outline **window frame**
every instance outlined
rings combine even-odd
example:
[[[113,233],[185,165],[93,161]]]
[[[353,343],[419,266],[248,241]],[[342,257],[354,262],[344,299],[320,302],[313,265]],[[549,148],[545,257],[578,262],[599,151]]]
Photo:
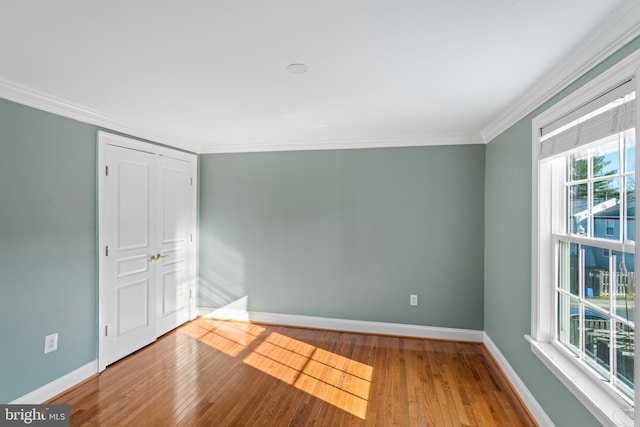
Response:
[[[640,97],[639,84],[640,51],[636,51],[606,71],[537,116],[532,121],[532,257],[531,334],[525,336],[533,352],[595,417],[605,425],[633,425],[634,412],[639,419],[640,400],[639,379],[634,382],[634,402],[630,402],[596,377],[589,368],[578,362],[570,351],[554,339],[556,325],[555,316],[555,279],[558,273],[558,254],[554,243],[557,224],[563,224],[562,212],[553,211],[552,206],[562,202],[563,191],[551,191],[564,176],[559,176],[558,168],[552,168],[552,161],[540,161],[540,132],[545,126],[583,106],[626,79],[635,77],[636,96]],[[636,140],[640,132],[640,102],[636,101]],[[634,372],[640,372],[640,357],[634,357]],[[640,151],[636,145],[636,169],[640,163]],[[633,248],[637,260],[640,252],[640,243]],[[640,308],[640,303],[636,298],[635,305],[636,313]],[[638,217],[634,228],[638,230]],[[637,177],[640,171],[636,170]]]

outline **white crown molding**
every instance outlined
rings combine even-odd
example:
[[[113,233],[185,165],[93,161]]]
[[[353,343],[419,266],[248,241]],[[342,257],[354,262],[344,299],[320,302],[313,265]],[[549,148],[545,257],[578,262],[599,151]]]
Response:
[[[455,135],[424,135],[412,137],[382,137],[333,139],[299,140],[259,141],[251,143],[240,142],[234,143],[217,143],[202,145],[198,152],[203,154],[260,152],[283,151],[329,150],[375,148],[406,147],[449,145],[485,144],[480,134],[470,134]]]
[[[396,147],[481,144],[485,142],[480,134],[440,135],[422,135],[410,137],[383,137],[332,139],[302,140],[288,140],[222,143],[205,144],[201,146],[184,141],[179,138],[154,132],[90,109],[7,80],[0,79],[0,97],[17,103],[85,123],[101,127],[111,131],[120,132],[128,135],[192,152],[199,154],[216,153],[233,153],[312,150],[327,150]]]
[[[480,132],[485,143],[489,142],[562,90],[628,43],[640,35],[640,3],[636,0],[627,0],[620,8],[606,19],[596,32],[582,42],[570,55],[566,57],[516,101],[510,105]]]
[[[95,360],[63,376],[58,378],[51,382],[9,403],[11,404],[41,404],[98,373],[98,367],[97,360]]]
[[[483,332],[483,342],[484,344],[509,380],[532,415],[540,426],[551,427],[555,425],[529,390],[505,357],[486,332]]]
[[[23,105],[71,119],[143,139],[193,152],[196,152],[196,146],[172,136],[160,134],[123,121],[107,115],[73,103],[33,89],[25,87],[10,81],[0,79],[0,97]]]

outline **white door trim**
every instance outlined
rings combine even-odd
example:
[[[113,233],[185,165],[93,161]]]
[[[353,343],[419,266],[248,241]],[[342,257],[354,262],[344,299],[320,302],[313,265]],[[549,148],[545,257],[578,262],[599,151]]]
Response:
[[[106,350],[104,341],[105,335],[105,316],[103,304],[105,300],[103,281],[105,276],[104,263],[106,240],[106,168],[106,145],[116,146],[187,161],[192,163],[193,191],[191,191],[189,203],[193,205],[193,213],[188,227],[191,231],[192,239],[188,265],[189,286],[193,297],[190,302],[191,320],[197,315],[195,294],[196,296],[197,246],[196,237],[197,187],[197,155],[176,150],[105,132],[99,130],[97,140],[97,161],[98,219],[98,246],[97,250],[98,260],[98,373],[106,369]]]

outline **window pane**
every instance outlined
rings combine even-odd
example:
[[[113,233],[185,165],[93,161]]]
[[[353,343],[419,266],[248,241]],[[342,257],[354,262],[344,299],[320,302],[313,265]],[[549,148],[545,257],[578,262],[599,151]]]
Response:
[[[634,257],[634,253],[624,253],[617,251],[613,252],[617,263],[616,270],[616,293],[615,300],[616,302],[615,313],[620,316],[630,321],[634,321],[635,305],[635,284]]]
[[[616,377],[621,383],[633,390],[634,384],[634,349],[635,335],[634,328],[618,322],[616,322],[616,342],[615,347],[617,368]]]
[[[626,208],[626,239],[628,240],[635,241],[635,177],[627,177],[626,180],[626,196],[625,200]]]
[[[616,240],[620,240],[620,207],[619,203],[620,189],[620,179],[611,179],[607,180],[597,181],[593,183],[593,199],[592,213],[594,214],[593,231],[593,237]]]
[[[631,172],[635,171],[635,130],[627,132],[625,138],[625,172]]]
[[[580,180],[588,178],[588,160],[587,152],[579,152],[569,156],[568,167],[568,175],[569,181],[573,181]]]
[[[618,140],[598,146],[593,150],[592,159],[593,177],[599,177],[617,174],[620,170],[619,156],[619,149]]]
[[[568,194],[569,216],[568,221],[570,233],[585,235],[589,232],[588,197],[588,184],[579,184],[577,185],[568,186]]]
[[[607,249],[583,245],[584,267],[584,276],[585,296],[589,298],[591,303],[595,304],[607,311],[609,310],[610,304],[609,296],[610,288],[609,266],[610,260],[610,251]]]
[[[618,202],[620,194],[620,179],[604,179],[606,180],[595,181],[592,188],[593,192],[594,202],[593,201],[594,207],[596,207],[605,202],[613,200],[613,201]]]
[[[579,351],[580,345],[579,341],[581,328],[580,327],[579,304],[578,300],[571,298],[564,294],[558,293],[558,340],[571,348],[575,351]]]
[[[585,359],[592,362],[605,369],[609,370],[610,359],[609,355],[610,343],[610,318],[596,310],[589,308],[583,309],[584,319],[584,325]]]
[[[579,296],[579,278],[578,274],[579,268],[579,249],[578,244],[560,241],[559,252],[559,288],[569,292],[575,296]]]

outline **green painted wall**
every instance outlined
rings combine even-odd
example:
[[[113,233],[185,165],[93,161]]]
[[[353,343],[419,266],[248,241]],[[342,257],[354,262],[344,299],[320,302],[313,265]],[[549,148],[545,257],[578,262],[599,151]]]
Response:
[[[0,402],[7,403],[96,359],[97,325],[96,191],[96,128],[0,99]],[[44,336],[59,332],[58,351],[44,355]]]
[[[211,155],[200,156],[200,243],[199,306],[220,307],[240,297],[248,296],[250,310],[255,311],[483,330],[483,279],[484,145],[461,146]],[[419,306],[409,307],[409,294],[418,294]]]
[[[485,318],[484,322],[485,330],[557,426],[594,426],[601,425],[591,415],[537,358],[531,351],[523,336],[530,333],[531,305],[531,185],[531,143],[532,133],[531,120],[536,116],[640,47],[640,38],[630,44],[581,78],[545,104],[510,128],[492,141],[486,146],[485,223]]]

